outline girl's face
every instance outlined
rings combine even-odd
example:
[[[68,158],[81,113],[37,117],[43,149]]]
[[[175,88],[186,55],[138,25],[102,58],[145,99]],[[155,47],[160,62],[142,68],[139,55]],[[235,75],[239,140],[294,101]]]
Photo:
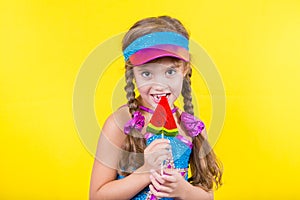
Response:
[[[168,100],[170,107],[173,108],[174,101],[178,98],[181,93],[183,80],[187,70],[184,66],[183,62],[175,62],[173,58],[166,57],[159,59],[155,62],[148,63],[140,66],[133,67],[134,76],[135,76],[136,85],[141,96],[143,105],[155,109],[160,100],[161,96],[166,96]]]

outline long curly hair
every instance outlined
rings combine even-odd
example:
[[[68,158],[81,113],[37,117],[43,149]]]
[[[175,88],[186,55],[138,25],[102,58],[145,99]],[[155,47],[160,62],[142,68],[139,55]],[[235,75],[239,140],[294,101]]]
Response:
[[[218,160],[213,150],[205,137],[201,133],[199,135],[193,138],[193,146],[190,160],[191,176],[189,180],[191,184],[199,186],[208,191],[213,189],[214,184],[217,189],[222,183],[222,171],[221,164]],[[169,31],[179,33],[189,39],[189,35],[187,31],[179,20],[166,16],[160,16],[158,17],[152,17],[143,19],[135,23],[129,30],[124,37],[122,43],[122,48],[123,50],[136,39],[144,35],[155,32]],[[141,133],[133,129],[131,133],[127,135],[123,146],[124,152],[134,152],[125,154],[121,159],[119,164],[121,169],[119,173],[126,176],[132,172],[143,164],[143,160],[140,156],[138,159],[138,155],[143,153],[147,143]],[[127,100],[128,100],[127,104],[131,115],[138,110],[138,102],[135,95],[135,86],[133,82],[134,76],[131,63],[128,60],[125,64],[125,76],[126,84],[125,88]],[[182,90],[181,95],[182,93],[184,104],[184,111],[190,114],[194,115],[191,91],[191,84],[192,68],[190,67],[190,63],[186,63],[188,71],[183,81]]]

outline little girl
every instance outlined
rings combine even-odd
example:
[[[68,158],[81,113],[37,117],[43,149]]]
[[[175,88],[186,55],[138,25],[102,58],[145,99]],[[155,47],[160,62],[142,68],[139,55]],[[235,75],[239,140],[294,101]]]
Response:
[[[222,171],[214,153],[207,140],[204,124],[194,116],[191,94],[191,79],[192,70],[190,64],[190,55],[188,49],[189,35],[181,23],[176,19],[166,16],[147,18],[134,24],[123,38],[123,52],[125,60],[126,78],[127,105],[121,107],[106,120],[101,133],[98,145],[91,178],[90,193],[90,199],[195,199],[213,199],[213,184],[217,187],[221,184]],[[169,133],[163,126],[164,131],[159,134],[150,133],[156,123],[160,123],[157,112],[161,104],[168,108],[166,119],[174,121]],[[182,93],[184,104],[184,111],[177,108],[173,103]],[[134,95],[136,86],[139,96]],[[187,174],[189,166],[192,174]]]

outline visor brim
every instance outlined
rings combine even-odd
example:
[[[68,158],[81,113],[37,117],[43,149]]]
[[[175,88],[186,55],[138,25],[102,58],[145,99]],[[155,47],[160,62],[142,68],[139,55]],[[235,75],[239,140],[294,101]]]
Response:
[[[165,57],[174,57],[182,60],[186,62],[189,62],[189,54],[188,50],[182,47],[173,45],[156,45],[158,46],[154,46],[140,50],[133,54],[129,59],[131,63],[132,64],[136,66],[144,64],[158,58]]]

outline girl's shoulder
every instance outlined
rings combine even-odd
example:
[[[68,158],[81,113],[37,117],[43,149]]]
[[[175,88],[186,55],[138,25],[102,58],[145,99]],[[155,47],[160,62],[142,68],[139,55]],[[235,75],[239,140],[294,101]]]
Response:
[[[123,131],[124,126],[127,122],[127,121],[131,119],[131,115],[130,114],[127,106],[125,105],[124,105],[120,107],[115,111],[108,117],[107,122],[108,123],[113,126],[115,126],[122,131]]]
[[[108,139],[119,146],[123,141],[124,140],[126,135],[124,133],[124,126],[126,123],[131,117],[127,106],[123,106],[119,108],[109,116],[108,117],[105,122],[103,127],[101,133],[102,134]]]

